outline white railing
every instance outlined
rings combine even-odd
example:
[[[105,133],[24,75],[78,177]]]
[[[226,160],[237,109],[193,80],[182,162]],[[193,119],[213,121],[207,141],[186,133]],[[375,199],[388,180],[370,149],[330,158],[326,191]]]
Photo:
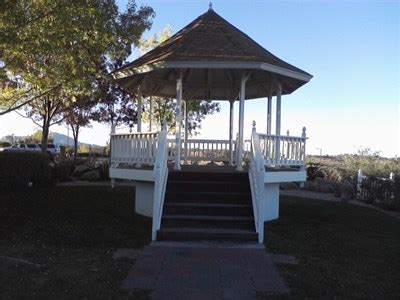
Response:
[[[249,178],[252,198],[253,210],[256,231],[258,234],[258,239],[259,243],[263,243],[264,235],[264,224],[262,216],[260,215],[263,210],[262,206],[264,202],[264,183],[265,163],[260,146],[259,136],[256,132],[254,126],[251,138],[251,152],[249,170]]]
[[[305,162],[306,137],[305,128],[303,128],[303,132],[301,137],[263,134],[258,134],[259,136],[261,151],[265,161],[265,165],[268,166],[274,165],[275,166],[304,166]]]
[[[196,139],[189,139],[186,144],[187,148],[185,150],[185,143],[182,143],[181,147],[182,159],[186,161],[206,161],[225,162],[229,162],[229,140],[218,140]],[[173,160],[175,156],[175,150],[176,144],[174,139],[168,139],[168,159]]]
[[[139,164],[143,163],[150,164],[154,164],[155,160],[155,156],[157,145],[157,139],[158,133],[135,133],[131,134],[111,134],[111,163],[114,164],[126,163],[129,164]]]
[[[152,241],[156,240],[157,231],[160,229],[161,223],[162,214],[164,203],[165,193],[168,175],[168,168],[167,164],[168,160],[168,151],[167,132],[165,128],[163,128],[158,137],[157,144],[157,149],[155,162],[154,167],[154,195],[153,208],[152,231]]]

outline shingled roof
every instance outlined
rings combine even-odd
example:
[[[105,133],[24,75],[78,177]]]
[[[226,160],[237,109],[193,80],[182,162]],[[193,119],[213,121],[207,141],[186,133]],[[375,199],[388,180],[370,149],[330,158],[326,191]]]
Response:
[[[151,51],[134,61],[113,72],[114,78],[125,88],[132,91],[145,80],[148,86],[152,78],[159,82],[163,81],[168,86],[167,81],[174,81],[178,69],[196,69],[197,75],[192,72],[190,76],[196,79],[197,84],[196,89],[202,89],[199,81],[204,82],[204,86],[210,87],[210,69],[212,69],[215,91],[213,99],[231,99],[235,92],[230,94],[222,90],[222,81],[225,88],[239,80],[241,72],[252,70],[249,86],[258,82],[262,85],[246,92],[246,98],[258,98],[271,93],[272,80],[281,84],[283,93],[290,93],[311,79],[312,75],[280,59],[265,49],[244,33],[232,25],[211,9],[210,9],[167,40]],[[167,87],[163,88],[153,86],[146,92],[151,93],[157,92],[164,96],[175,93],[174,83],[172,89]],[[191,93],[191,98],[202,99],[206,94],[202,92]],[[230,73],[217,71],[217,69],[231,69]],[[147,73],[152,73],[158,69],[160,74],[143,75]],[[172,73],[166,71],[165,69],[174,69]],[[206,96],[210,96],[209,91]]]

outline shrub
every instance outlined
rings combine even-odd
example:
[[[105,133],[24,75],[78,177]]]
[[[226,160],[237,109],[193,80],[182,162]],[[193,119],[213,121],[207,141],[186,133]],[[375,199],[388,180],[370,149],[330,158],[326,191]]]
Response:
[[[24,189],[28,188],[31,182],[35,187],[40,186],[49,186],[52,182],[52,163],[51,158],[49,155],[38,152],[0,152],[0,188],[3,190],[11,190]]]
[[[108,160],[103,162],[99,165],[100,175],[100,179],[103,180],[108,180],[110,179],[109,174],[109,169],[110,165]]]
[[[53,173],[53,181],[62,182],[69,181],[74,171],[74,166],[73,159],[69,158],[63,158],[65,159],[60,159],[54,162]]]

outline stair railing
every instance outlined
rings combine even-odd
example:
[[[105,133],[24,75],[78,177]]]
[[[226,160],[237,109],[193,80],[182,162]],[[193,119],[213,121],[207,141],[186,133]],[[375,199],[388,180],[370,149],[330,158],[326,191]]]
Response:
[[[158,137],[157,146],[157,150],[155,159],[154,172],[154,197],[153,208],[152,231],[152,241],[156,240],[157,232],[160,228],[161,224],[162,212],[164,203],[165,193],[168,175],[168,149],[167,132],[165,124],[163,128]]]
[[[249,177],[251,192],[255,225],[256,232],[258,233],[258,239],[259,243],[263,243],[264,235],[264,224],[263,219],[260,214],[261,214],[263,210],[262,208],[264,196],[264,184],[265,164],[260,145],[260,141],[258,133],[256,132],[255,121],[253,121],[253,126],[251,138],[251,153],[249,171]]]

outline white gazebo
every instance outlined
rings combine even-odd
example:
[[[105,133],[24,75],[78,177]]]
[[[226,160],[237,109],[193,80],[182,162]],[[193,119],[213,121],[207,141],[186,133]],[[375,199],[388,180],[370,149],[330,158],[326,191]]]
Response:
[[[153,217],[153,240],[160,227],[164,197],[168,176],[168,162],[176,172],[184,165],[200,161],[218,161],[230,166],[232,172],[248,171],[250,183],[256,230],[261,242],[263,233],[262,225],[264,221],[277,218],[279,213],[279,183],[290,181],[305,181],[304,165],[306,136],[304,127],[299,136],[281,135],[281,106],[282,96],[292,93],[311,79],[311,75],[289,64],[275,56],[217,14],[211,7],[206,13],[200,16],[169,39],[138,59],[113,72],[112,75],[116,82],[138,98],[138,132],[134,134],[116,134],[111,137],[112,149],[110,175],[111,179],[122,178],[136,181],[136,211]],[[182,139],[182,128],[188,129],[182,117],[182,100],[189,101],[215,100],[230,101],[229,140],[201,140],[189,139],[187,131]],[[165,128],[160,132],[142,132],[142,102],[144,98],[151,99],[152,96],[175,98],[177,102],[175,139],[168,139]],[[267,123],[267,133],[257,133],[254,124],[251,139],[246,140],[244,136],[245,101],[264,97],[268,103],[266,115]],[[234,101],[239,101],[238,134],[234,140]],[[271,133],[272,106],[274,98],[276,103],[275,132]]]

